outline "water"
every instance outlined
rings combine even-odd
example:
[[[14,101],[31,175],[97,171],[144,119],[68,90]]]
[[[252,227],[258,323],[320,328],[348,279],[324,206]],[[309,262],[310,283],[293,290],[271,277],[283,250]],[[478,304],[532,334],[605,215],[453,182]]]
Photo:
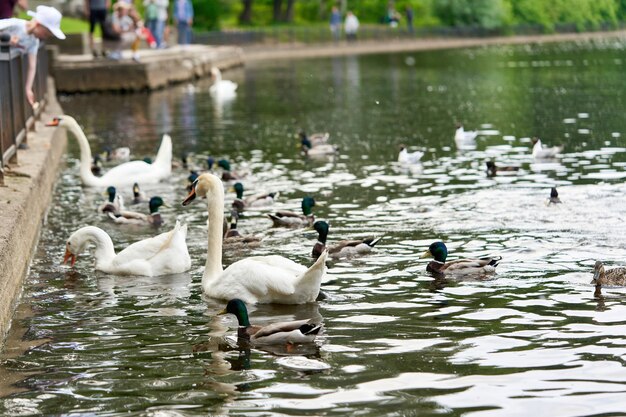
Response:
[[[113,226],[95,212],[103,191],[82,189],[77,176],[77,145],[71,139],[68,157],[26,285],[17,322],[34,348],[3,361],[2,372],[18,391],[0,399],[2,415],[129,415],[162,416],[203,415],[532,415],[570,416],[623,414],[626,385],[626,313],[624,288],[605,288],[602,298],[594,298],[590,272],[596,259],[622,266],[626,255],[625,145],[623,42],[605,42],[468,50],[278,62],[252,66],[225,74],[241,85],[236,100],[219,104],[210,99],[207,81],[144,95],[71,96],[62,98],[63,107],[83,125],[94,146],[128,144],[137,158],[153,154],[164,130],[175,139],[175,154],[191,150],[200,156],[228,157],[236,168],[252,172],[244,181],[248,193],[280,190],[279,208],[297,208],[303,195],[311,194],[327,204],[315,208],[316,217],[331,222],[329,241],[373,235],[386,236],[369,257],[330,263],[325,302],[302,306],[258,306],[249,308],[253,323],[318,317],[327,329],[316,345],[269,351],[236,349],[234,316],[214,316],[224,303],[203,298],[200,284],[206,253],[206,204],[201,200],[183,209],[185,173],[177,169],[170,182],[146,188],[148,195],[160,194],[172,207],[161,209],[169,229],[177,216],[190,224],[188,242],[193,263],[190,273],[153,278],[126,278],[92,272],[90,254],[81,255],[74,271],[61,264],[65,240],[73,230],[89,223],[109,231],[118,249],[156,232],[151,228]],[[240,231],[266,236],[258,250],[225,252],[225,265],[248,255],[280,253],[306,265],[316,237],[312,230],[272,230],[263,210],[249,211],[239,224]],[[435,239],[447,242],[451,259],[490,254],[504,257],[496,275],[487,279],[432,279],[419,256]],[[305,161],[297,154],[295,133],[300,126],[312,131],[329,131],[342,153],[332,160]],[[552,163],[535,163],[530,155],[530,137],[537,135],[548,145],[565,144],[564,157]],[[482,131],[475,150],[457,153],[453,139],[455,120]],[[425,152],[422,165],[409,169],[394,164],[400,142]],[[486,178],[483,163],[489,159],[522,167],[518,176]],[[550,186],[558,185],[563,205],[545,206]]]

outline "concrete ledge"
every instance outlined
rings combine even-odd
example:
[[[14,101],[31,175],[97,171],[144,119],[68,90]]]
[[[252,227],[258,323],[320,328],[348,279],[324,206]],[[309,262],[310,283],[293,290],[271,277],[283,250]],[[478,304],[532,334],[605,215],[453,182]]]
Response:
[[[49,205],[53,189],[57,179],[61,159],[65,151],[67,140],[65,130],[45,128],[40,120],[35,125],[35,131],[28,133],[28,150],[18,150],[17,164],[10,165],[5,179],[6,187],[0,187],[0,340],[4,342],[22,287]],[[46,121],[54,115],[62,114],[62,110],[56,99],[56,94],[53,81],[49,79],[48,103],[41,116],[41,120]]]
[[[201,45],[190,45],[185,48],[178,46],[163,50],[139,50],[140,61],[136,62],[131,59],[130,51],[125,51],[123,59],[119,61],[107,59],[94,59],[89,55],[72,56],[68,55],[60,55],[53,66],[53,71],[56,81],[58,93],[79,93],[113,91],[122,92],[152,90],[159,89],[171,84],[192,80],[208,75],[213,66],[223,69],[243,65],[243,54],[241,48],[231,47],[213,47]]]

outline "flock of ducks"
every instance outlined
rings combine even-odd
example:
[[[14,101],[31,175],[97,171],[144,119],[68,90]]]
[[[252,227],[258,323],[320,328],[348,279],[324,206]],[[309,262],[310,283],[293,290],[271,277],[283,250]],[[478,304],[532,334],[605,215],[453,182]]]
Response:
[[[261,236],[242,236],[237,229],[238,217],[249,207],[271,206],[280,193],[266,193],[245,197],[240,175],[232,172],[228,160],[221,160],[216,164],[223,169],[221,176],[195,169],[189,176],[188,194],[181,204],[189,207],[198,197],[206,198],[208,218],[208,242],[206,262],[202,280],[202,290],[208,297],[229,301],[222,313],[235,315],[239,324],[238,336],[255,344],[300,343],[314,341],[323,325],[306,320],[274,324],[261,328],[250,325],[246,305],[259,303],[300,304],[317,301],[326,271],[326,262],[329,257],[335,259],[362,255],[371,251],[383,237],[371,237],[360,240],[342,241],[330,246],[326,244],[330,228],[327,222],[314,219],[313,208],[320,203],[310,196],[302,198],[301,212],[279,211],[267,215],[275,227],[312,227],[319,235],[312,252],[313,263],[309,266],[300,264],[280,255],[246,257],[233,263],[224,269],[222,265],[223,248],[233,245],[251,247],[260,244]],[[165,204],[160,197],[145,198],[138,184],[156,183],[170,178],[172,170],[172,140],[166,133],[154,161],[130,161],[120,164],[98,177],[92,171],[92,155],[88,140],[77,122],[71,116],[59,116],[47,125],[67,128],[77,138],[81,154],[80,177],[85,187],[106,188],[107,199],[98,209],[116,223],[160,226],[164,223],[158,209]],[[75,231],[66,242],[64,261],[74,265],[78,256],[90,245],[94,246],[95,269],[114,275],[154,276],[180,273],[190,270],[192,263],[186,244],[187,226],[177,221],[173,230],[133,243],[117,254],[109,234],[97,227],[87,225]],[[493,273],[502,258],[498,256],[448,261],[448,250],[444,242],[433,242],[421,257],[432,258],[425,269],[437,277],[451,274],[455,276],[483,275]],[[305,155],[329,155],[337,152],[339,148],[329,143],[329,133],[310,135],[299,131],[300,148]],[[593,281],[598,295],[602,285],[626,285],[626,267],[606,271],[600,261],[595,266]],[[132,186],[134,204],[148,203],[150,214],[127,210],[117,187]],[[479,132],[468,132],[459,124],[454,138],[459,150],[473,147]],[[539,139],[534,138],[532,154],[537,159],[553,158],[563,151],[563,147],[544,148]],[[410,152],[402,144],[398,158],[400,164],[418,164],[423,156],[422,151]],[[236,196],[229,210],[229,220],[225,218],[225,183],[238,180],[233,186]],[[486,174],[515,173],[518,167],[499,167],[489,160]],[[557,190],[553,187],[548,204],[560,203]],[[215,161],[210,157],[207,162],[210,171]],[[129,154],[121,150],[122,158],[128,159]]]

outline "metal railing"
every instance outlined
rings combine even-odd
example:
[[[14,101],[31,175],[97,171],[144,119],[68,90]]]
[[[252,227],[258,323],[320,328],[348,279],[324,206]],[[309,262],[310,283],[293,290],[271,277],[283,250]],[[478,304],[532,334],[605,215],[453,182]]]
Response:
[[[357,41],[411,40],[409,39],[484,37],[515,35],[536,35],[550,33],[568,33],[602,31],[624,29],[625,25],[622,21],[618,23],[607,22],[590,27],[580,27],[574,24],[560,23],[549,29],[540,25],[532,24],[519,25],[505,28],[487,29],[477,26],[437,27],[421,27],[410,30],[405,26],[392,27],[388,26],[366,24],[361,26],[358,31]],[[280,27],[236,29],[231,29],[222,31],[194,32],[194,42],[203,44],[251,46],[257,45],[298,44],[317,44],[330,43],[334,41],[333,37],[328,26],[322,25],[311,27]],[[345,41],[345,35],[341,34],[341,39]]]
[[[10,36],[6,34],[0,34],[0,185],[4,185],[4,169],[8,164],[17,162],[17,149],[26,146],[27,133],[32,127],[36,119],[44,108],[47,101],[48,55],[42,42],[37,55],[37,68],[33,88],[34,95],[39,101],[33,108],[27,100],[25,90],[25,82],[28,70],[28,56],[9,46]]]

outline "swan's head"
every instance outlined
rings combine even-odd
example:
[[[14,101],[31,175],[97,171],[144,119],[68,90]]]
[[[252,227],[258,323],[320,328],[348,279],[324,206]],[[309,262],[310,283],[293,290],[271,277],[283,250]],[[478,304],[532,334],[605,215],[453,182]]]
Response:
[[[217,313],[220,315],[225,314],[232,314],[236,316],[238,320],[239,326],[248,326],[250,325],[248,317],[248,313],[246,305],[242,300],[238,299],[231,299],[227,304],[226,308]]]
[[[221,71],[216,67],[212,67],[210,71],[211,77],[212,79],[217,80],[221,80]]]
[[[430,245],[428,249],[420,258],[433,258],[437,261],[442,263],[446,261],[447,255],[448,254],[446,245],[442,242],[435,242]]]
[[[76,261],[79,254],[82,253],[89,242],[86,235],[84,234],[82,229],[79,229],[70,236],[66,243],[66,247],[63,264],[66,264],[69,260],[72,267],[74,266]]]
[[[399,146],[399,150],[400,152],[407,151],[408,153],[407,149],[407,145],[403,144],[400,144]]]
[[[604,284],[605,278],[605,272],[603,264],[601,261],[596,261],[594,268],[594,274],[591,283],[597,286],[600,286]]]
[[[65,127],[77,123],[75,119],[70,116],[66,115],[61,115],[63,116],[56,116],[50,121],[46,123],[46,126],[53,127],[58,127],[56,126]]]
[[[236,183],[235,183],[233,187],[236,193],[238,199],[242,199],[243,197],[244,187],[242,183],[238,182]]]
[[[190,192],[186,199],[182,203],[183,207],[189,204],[197,197],[205,197],[211,199],[218,193],[223,194],[223,186],[221,180],[213,174],[206,173],[201,175],[192,183]]]

